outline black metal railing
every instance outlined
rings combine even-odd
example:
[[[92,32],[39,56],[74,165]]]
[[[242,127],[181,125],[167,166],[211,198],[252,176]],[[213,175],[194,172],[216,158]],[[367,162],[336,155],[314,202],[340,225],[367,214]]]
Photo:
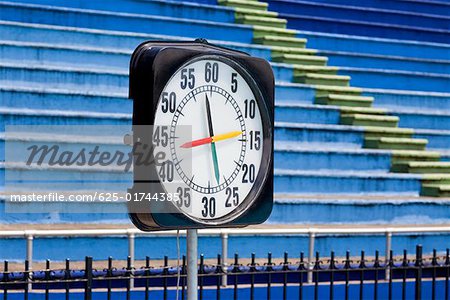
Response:
[[[448,249],[441,256],[434,250],[431,256],[423,256],[421,246],[417,246],[414,257],[410,257],[406,251],[399,257],[390,252],[388,261],[380,259],[379,252],[375,252],[373,258],[367,259],[364,250],[356,257],[347,252],[344,258],[336,258],[333,251],[325,261],[317,252],[314,260],[308,263],[301,252],[298,258],[290,258],[286,252],[280,262],[275,263],[270,252],[263,263],[258,263],[254,254],[248,259],[240,259],[236,253],[232,265],[223,265],[221,256],[217,255],[217,263],[209,266],[202,255],[199,261],[199,299],[412,299],[449,299],[450,254]],[[121,293],[124,299],[131,299],[132,293],[141,293],[141,299],[174,299],[177,293],[181,299],[186,299],[186,260],[183,256],[179,269],[170,265],[166,256],[161,267],[151,266],[150,258],[146,257],[143,267],[134,268],[129,257],[125,268],[115,268],[113,259],[109,256],[106,269],[93,269],[93,257],[86,257],[83,269],[72,269],[70,260],[66,260],[64,269],[52,269],[48,259],[44,270],[33,271],[29,270],[29,263],[25,260],[24,271],[10,271],[8,261],[4,261],[4,270],[0,274],[0,299],[7,300],[9,295],[15,292],[15,299],[23,293],[23,299],[28,299],[32,290],[38,290],[43,299],[51,299],[55,293],[65,294],[65,299],[78,299],[74,293],[82,291],[83,299],[112,299],[113,293]]]

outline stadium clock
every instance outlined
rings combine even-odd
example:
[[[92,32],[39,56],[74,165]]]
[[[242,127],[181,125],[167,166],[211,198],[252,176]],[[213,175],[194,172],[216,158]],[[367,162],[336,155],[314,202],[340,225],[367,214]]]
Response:
[[[130,217],[134,224],[142,230],[151,230],[175,228],[232,227],[264,222],[271,212],[273,199],[273,104],[274,80],[270,65],[263,59],[252,57],[244,53],[210,45],[203,40],[191,43],[148,42],[140,45],[133,54],[130,72],[130,98],[134,100],[133,115],[133,130],[134,144],[151,144],[153,163],[140,165],[137,160],[139,147],[134,147],[134,186],[128,193],[143,195],[142,201],[129,201]],[[134,200],[139,197],[131,196]]]

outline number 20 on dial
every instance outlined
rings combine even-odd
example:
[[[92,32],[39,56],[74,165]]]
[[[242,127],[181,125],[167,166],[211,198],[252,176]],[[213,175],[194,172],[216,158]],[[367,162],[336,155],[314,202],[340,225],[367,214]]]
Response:
[[[156,151],[165,152],[170,159],[159,167],[158,173],[167,193],[177,193],[180,197],[174,203],[183,214],[199,222],[207,223],[224,221],[243,212],[248,206],[248,197],[253,188],[254,193],[259,188],[255,184],[261,184],[261,179],[257,182],[258,175],[263,176],[261,166],[264,149],[264,117],[257,101],[260,96],[254,84],[242,68],[232,61],[224,58],[207,56],[197,59],[193,59],[181,67],[170,79],[162,91],[156,111],[153,136],[153,141]],[[160,135],[166,130],[166,140]]]

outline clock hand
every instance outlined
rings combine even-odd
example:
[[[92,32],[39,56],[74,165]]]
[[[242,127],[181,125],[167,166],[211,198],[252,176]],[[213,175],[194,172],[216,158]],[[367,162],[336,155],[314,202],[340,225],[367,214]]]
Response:
[[[188,142],[185,143],[180,146],[182,148],[190,148],[199,146],[212,143],[213,142],[215,143],[224,140],[230,139],[238,136],[242,134],[242,131],[233,131],[226,133],[213,136],[214,137],[209,137],[195,140]]]
[[[216,149],[214,140],[211,143],[212,156],[215,174],[215,177],[218,184],[219,184],[219,180],[220,178],[218,162]],[[207,94],[205,94],[206,98],[206,107],[208,122],[209,133],[210,137],[213,137],[214,135],[212,123],[211,113],[209,100]]]

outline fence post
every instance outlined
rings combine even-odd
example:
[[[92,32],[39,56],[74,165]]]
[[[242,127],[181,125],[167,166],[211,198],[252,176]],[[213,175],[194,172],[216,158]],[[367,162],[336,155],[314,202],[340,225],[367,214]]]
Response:
[[[128,255],[130,258],[130,279],[129,277],[130,283],[130,289],[134,288],[134,278],[135,277],[131,276],[135,261],[135,235],[133,232],[129,231],[127,232],[128,240]]]
[[[390,268],[389,263],[390,257],[390,252],[392,248],[392,232],[388,230],[387,229],[385,236],[386,236],[386,240],[385,259],[385,280],[389,280],[390,278]]]
[[[92,264],[92,257],[86,257],[85,262],[85,275],[86,279],[85,292],[85,300],[92,300],[92,280],[93,276],[92,271],[93,271]]]
[[[307,280],[308,278],[308,283],[312,283],[313,277],[314,257],[315,239],[316,235],[314,231],[310,227],[309,232],[309,239],[308,266],[308,273]]]
[[[228,233],[223,231],[222,231],[221,235],[222,247],[222,258],[221,262],[222,266],[222,271],[223,269],[224,274],[222,277],[222,286],[226,287],[227,285],[227,274],[226,276],[227,269],[228,263],[227,265],[228,255]]]
[[[416,277],[415,290],[415,299],[417,300],[421,299],[421,287],[422,267],[422,245],[417,245],[416,248],[416,260],[415,265],[417,269]]]

